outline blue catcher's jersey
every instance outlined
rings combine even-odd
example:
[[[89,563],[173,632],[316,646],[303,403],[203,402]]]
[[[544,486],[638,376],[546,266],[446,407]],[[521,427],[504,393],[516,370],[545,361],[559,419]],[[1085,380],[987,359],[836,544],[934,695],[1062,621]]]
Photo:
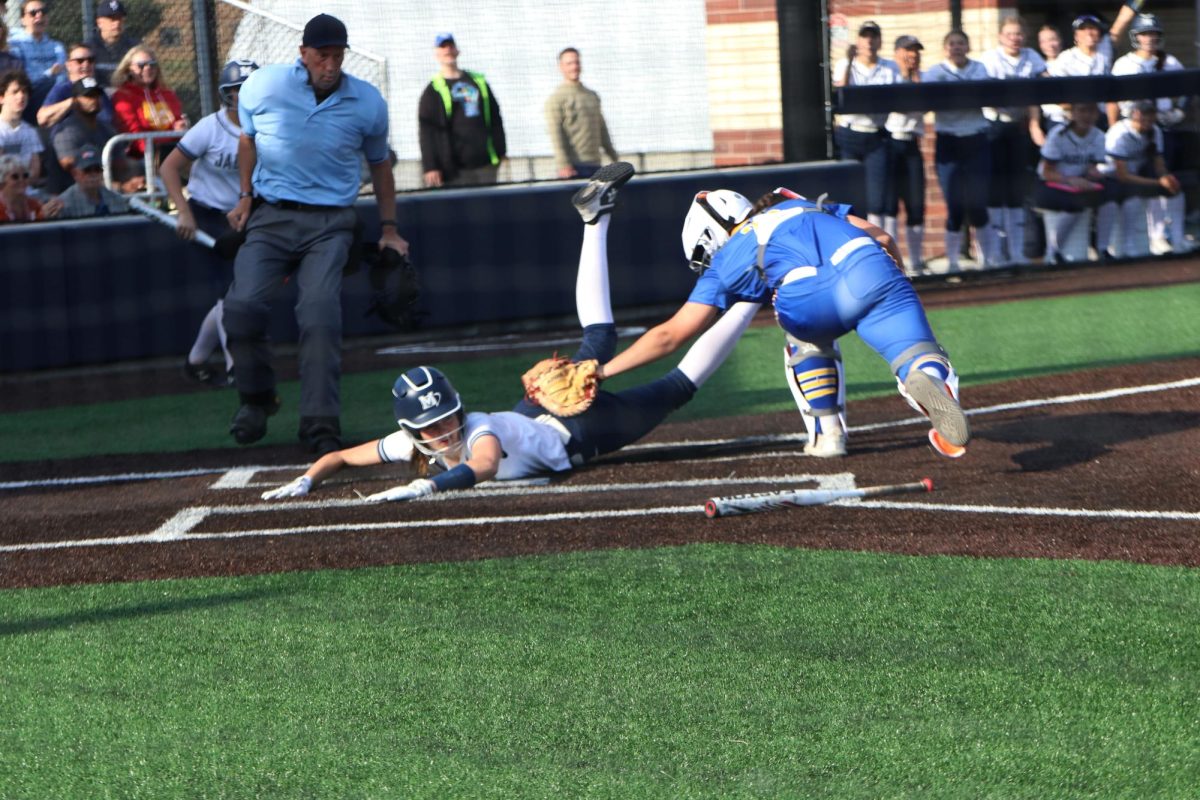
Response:
[[[772,293],[792,270],[803,267],[837,266],[858,252],[879,252],[880,248],[865,232],[845,220],[852,208],[847,205],[830,205],[818,210],[816,204],[805,199],[784,201],[755,216],[735,230],[731,239],[714,257],[709,270],[729,294],[738,298],[760,302],[770,302]],[[763,259],[766,282],[760,277],[758,267],[759,233],[771,231]]]

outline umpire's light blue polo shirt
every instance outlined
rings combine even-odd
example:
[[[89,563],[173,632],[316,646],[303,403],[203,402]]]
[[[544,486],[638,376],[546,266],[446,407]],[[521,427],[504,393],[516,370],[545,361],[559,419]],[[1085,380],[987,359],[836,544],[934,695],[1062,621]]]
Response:
[[[270,65],[252,72],[239,91],[239,117],[244,133],[254,138],[258,159],[252,176],[255,193],[269,201],[288,200],[307,204],[348,207],[356,201],[361,181],[361,151],[371,165],[389,160],[387,104],[373,85],[345,73],[338,88],[318,106],[305,66],[298,60],[292,65]]]

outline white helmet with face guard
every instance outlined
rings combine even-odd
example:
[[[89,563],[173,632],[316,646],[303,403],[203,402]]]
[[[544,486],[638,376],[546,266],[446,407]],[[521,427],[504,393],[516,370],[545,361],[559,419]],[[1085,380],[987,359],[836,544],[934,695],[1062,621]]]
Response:
[[[685,257],[689,258],[689,267],[699,274],[707,269],[717,251],[727,243],[735,227],[747,218],[754,207],[746,197],[732,190],[702,191],[696,195],[685,218],[682,234],[682,241]]]

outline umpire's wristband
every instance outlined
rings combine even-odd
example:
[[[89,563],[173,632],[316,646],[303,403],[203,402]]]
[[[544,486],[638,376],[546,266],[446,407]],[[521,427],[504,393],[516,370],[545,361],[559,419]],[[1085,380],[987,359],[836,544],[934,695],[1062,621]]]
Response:
[[[431,480],[439,492],[454,489],[467,489],[475,485],[477,479],[473,470],[465,464],[460,464],[445,472],[434,476]]]

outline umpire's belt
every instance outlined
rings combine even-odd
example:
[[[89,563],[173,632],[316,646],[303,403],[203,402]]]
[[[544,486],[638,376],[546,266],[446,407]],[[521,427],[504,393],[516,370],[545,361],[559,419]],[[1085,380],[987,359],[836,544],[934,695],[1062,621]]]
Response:
[[[290,200],[281,200],[272,201],[264,201],[268,204],[280,209],[292,211],[309,212],[325,212],[342,210],[347,207],[335,206],[306,204]]]

